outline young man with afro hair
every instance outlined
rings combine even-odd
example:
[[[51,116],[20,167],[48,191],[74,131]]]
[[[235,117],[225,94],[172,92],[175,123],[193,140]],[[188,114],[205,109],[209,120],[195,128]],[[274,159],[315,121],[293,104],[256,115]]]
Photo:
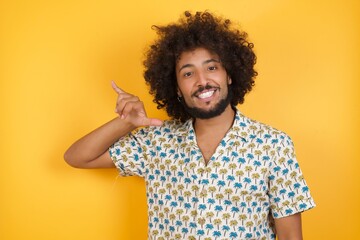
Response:
[[[279,240],[302,239],[301,213],[315,206],[304,178],[295,157],[293,144],[289,136],[279,130],[246,117],[235,106],[244,102],[244,95],[252,90],[257,73],[254,69],[256,57],[253,51],[253,44],[248,42],[246,33],[235,28],[230,20],[215,16],[208,12],[198,12],[194,14],[185,12],[183,17],[176,23],[163,26],[153,26],[159,37],[149,48],[144,64],[145,68],[144,77],[159,109],[164,108],[171,119],[164,121],[148,117],[139,97],[126,92],[113,83],[113,87],[117,94],[116,111],[119,116],[74,143],[66,152],[64,158],[72,166],[82,168],[96,168],[117,167],[122,176],[142,176],[146,182],[149,227],[148,234],[149,239],[276,239],[276,234]]]

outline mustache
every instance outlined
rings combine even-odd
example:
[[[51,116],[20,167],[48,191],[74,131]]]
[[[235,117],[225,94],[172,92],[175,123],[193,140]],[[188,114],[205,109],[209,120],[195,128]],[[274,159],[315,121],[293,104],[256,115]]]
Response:
[[[221,89],[218,87],[212,86],[208,84],[204,86],[201,86],[194,92],[192,96],[195,96],[201,92],[205,90],[214,89]]]

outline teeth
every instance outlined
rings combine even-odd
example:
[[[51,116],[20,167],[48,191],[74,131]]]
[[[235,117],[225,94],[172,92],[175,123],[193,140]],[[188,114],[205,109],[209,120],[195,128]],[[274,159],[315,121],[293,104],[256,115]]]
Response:
[[[209,92],[201,93],[198,97],[202,99],[207,98],[213,95],[215,91],[207,91]]]

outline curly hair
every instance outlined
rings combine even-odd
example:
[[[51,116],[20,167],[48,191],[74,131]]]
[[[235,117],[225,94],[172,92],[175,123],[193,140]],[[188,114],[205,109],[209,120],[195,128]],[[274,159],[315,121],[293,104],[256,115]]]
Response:
[[[177,24],[175,23],[164,26],[151,26],[157,33],[159,37],[150,47],[146,54],[144,77],[146,82],[150,87],[150,92],[154,97],[154,101],[159,109],[165,108],[167,113],[171,118],[179,120],[183,122],[192,117],[186,111],[184,107],[177,97],[177,83],[175,67],[178,59],[182,52],[192,50],[199,47],[202,47],[218,55],[227,73],[233,81],[229,88],[232,93],[231,105],[235,106],[244,102],[244,96],[251,90],[254,85],[254,79],[258,73],[253,69],[256,62],[256,57],[253,51],[253,44],[247,41],[247,33],[234,28],[229,20],[214,16],[208,12],[196,12],[194,15],[187,11]]]

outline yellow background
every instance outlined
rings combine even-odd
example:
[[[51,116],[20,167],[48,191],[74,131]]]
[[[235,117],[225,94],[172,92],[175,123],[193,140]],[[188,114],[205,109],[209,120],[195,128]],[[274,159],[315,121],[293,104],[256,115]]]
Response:
[[[142,78],[143,51],[155,36],[150,25],[176,21],[184,10],[210,10],[240,23],[242,28],[248,32],[258,57],[256,86],[240,108],[246,115],[285,131],[294,139],[298,159],[317,204],[316,208],[303,214],[303,229],[306,240],[335,239],[360,239],[359,148],[359,107],[360,10],[359,1],[342,0],[324,1],[252,0],[216,1],[212,0],[152,1],[84,1],[77,0],[55,1],[36,0],[30,1],[0,1],[0,73],[1,135],[0,168],[0,240],[24,239],[83,240],[147,239],[146,203],[144,182],[138,178],[118,178],[116,170],[75,170],[64,163],[62,155],[71,143],[86,133],[114,117],[115,95],[110,86],[110,80],[114,80],[124,89],[140,96],[144,100],[150,116],[165,118],[165,114],[156,110]]]

